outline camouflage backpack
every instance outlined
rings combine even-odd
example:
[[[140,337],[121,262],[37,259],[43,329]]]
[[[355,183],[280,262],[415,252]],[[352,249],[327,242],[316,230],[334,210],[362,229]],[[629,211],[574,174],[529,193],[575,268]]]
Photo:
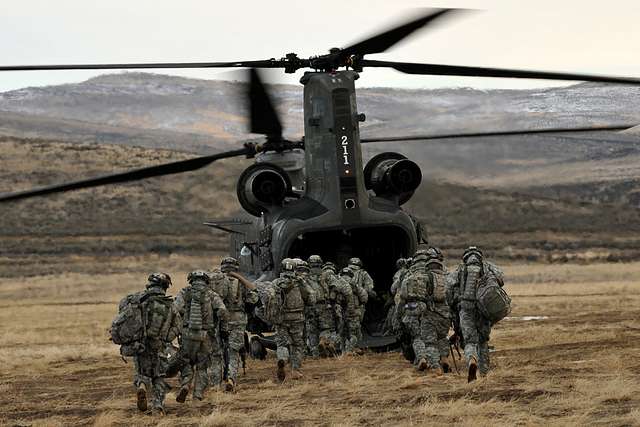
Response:
[[[284,297],[283,293],[278,286],[273,283],[265,282],[257,284],[257,289],[261,304],[256,313],[259,318],[272,325],[276,325],[282,323],[283,319],[283,303]]]
[[[511,312],[511,299],[501,285],[503,280],[496,276],[491,272],[486,272],[478,283],[478,287],[476,293],[477,306],[482,315],[494,324],[506,317]]]
[[[143,292],[130,295],[121,300],[118,313],[112,322],[110,332],[112,342],[124,346],[130,345],[135,342],[139,342],[146,337],[158,338],[162,339],[161,332],[167,328],[167,321],[170,321],[172,300],[171,297]]]
[[[418,301],[427,302],[432,299],[433,293],[433,285],[428,272],[424,266],[413,266],[404,277],[401,284],[400,295],[406,301]]]
[[[119,304],[119,311],[112,323],[110,330],[111,340],[114,344],[125,345],[142,340],[145,334],[144,327],[144,316],[142,304],[148,295],[145,292],[129,295],[121,300]]]

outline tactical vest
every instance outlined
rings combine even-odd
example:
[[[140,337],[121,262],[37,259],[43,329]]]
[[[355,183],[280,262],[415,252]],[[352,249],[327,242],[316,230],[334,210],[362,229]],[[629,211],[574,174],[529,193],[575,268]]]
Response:
[[[225,296],[224,302],[227,310],[231,312],[240,311],[244,312],[244,307],[245,299],[243,293],[244,287],[240,284],[239,280],[228,276],[227,281],[227,292]]]
[[[282,294],[283,310],[283,321],[298,321],[304,319],[303,313],[304,307],[304,302],[300,288],[294,278],[283,277],[283,278],[276,279],[276,285]]]
[[[323,304],[327,301],[329,296],[328,294],[328,290],[323,284],[320,277],[320,274],[314,274],[312,273],[308,275],[308,282],[310,286],[314,292],[316,296],[316,304]]]
[[[215,326],[215,322],[210,291],[208,292],[205,286],[195,286],[191,285],[187,290],[184,297],[185,303],[185,312],[183,322],[183,328],[193,332],[202,331],[209,331],[213,330]]]

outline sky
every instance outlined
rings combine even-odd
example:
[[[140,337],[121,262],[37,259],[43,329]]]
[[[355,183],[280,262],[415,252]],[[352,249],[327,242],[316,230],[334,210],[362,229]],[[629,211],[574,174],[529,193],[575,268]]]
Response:
[[[329,48],[348,45],[421,12],[416,8],[435,7],[471,8],[475,10],[420,31],[383,54],[367,56],[376,59],[541,70],[640,76],[640,0],[611,0],[607,2],[592,0],[435,0],[431,1],[397,0],[333,0],[311,1],[273,0],[267,1],[153,0],[0,0],[0,65],[64,63],[229,61],[277,58],[294,51],[302,57],[326,53]],[[543,81],[404,75],[394,70],[364,70],[358,83],[360,87],[382,86],[412,88],[460,87],[507,88],[537,87],[568,84]],[[0,92],[20,88],[82,81],[105,72],[84,71],[0,72]],[[224,70],[158,70],[155,72],[207,79],[232,79],[234,75]],[[272,82],[297,83],[302,73],[287,75],[270,71],[266,78]]]

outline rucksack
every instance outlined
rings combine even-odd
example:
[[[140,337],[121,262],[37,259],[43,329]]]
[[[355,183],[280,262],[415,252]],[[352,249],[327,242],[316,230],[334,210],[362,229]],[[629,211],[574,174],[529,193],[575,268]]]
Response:
[[[145,293],[138,293],[126,297],[119,303],[119,311],[112,323],[110,331],[112,343],[120,345],[126,345],[144,339],[145,333],[143,303],[149,295]]]
[[[257,311],[256,315],[266,322],[272,325],[282,324],[284,311],[283,306],[284,296],[283,291],[274,283],[264,282],[256,284],[260,300],[262,304]]]
[[[476,293],[477,306],[482,315],[494,324],[507,317],[511,310],[511,299],[501,285],[501,280],[491,273],[485,273],[478,283],[478,287]]]
[[[427,302],[433,297],[433,284],[430,279],[429,274],[425,268],[416,266],[416,268],[411,268],[408,273],[404,277],[401,286],[401,295],[405,301],[420,301]]]
[[[444,303],[446,300],[446,278],[444,273],[432,271],[432,276],[434,284],[433,294],[433,298],[436,303]]]
[[[143,292],[130,295],[121,300],[118,313],[112,322],[110,331],[112,343],[122,345],[126,345],[140,341],[146,337],[158,338],[163,339],[160,335],[162,332],[166,332],[166,322],[170,320],[171,312],[172,298],[168,296],[154,294]]]

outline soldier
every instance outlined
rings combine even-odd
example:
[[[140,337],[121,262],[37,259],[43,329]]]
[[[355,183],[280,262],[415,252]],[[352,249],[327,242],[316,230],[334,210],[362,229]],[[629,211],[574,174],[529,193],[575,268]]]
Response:
[[[347,293],[345,303],[343,307],[344,328],[343,337],[344,343],[343,348],[345,353],[351,353],[355,351],[357,344],[362,337],[361,324],[362,315],[368,296],[367,291],[356,282],[353,271],[347,267],[341,270],[340,278],[350,285],[351,293]]]
[[[305,344],[305,356],[312,355],[311,348],[309,344],[309,324],[316,321],[314,320],[315,314],[315,303],[311,305],[305,305],[304,310],[304,316],[305,320],[303,332],[303,340]],[[315,297],[315,291],[311,285],[309,276],[310,274],[310,269],[307,262],[299,258],[294,258],[295,266],[295,273],[298,278],[305,283],[305,286],[312,290]]]
[[[354,279],[359,286],[364,288],[367,292],[370,300],[376,299],[377,295],[374,289],[374,283],[371,277],[366,270],[364,270],[362,261],[358,257],[350,258],[348,267],[354,272]],[[364,317],[364,311],[363,314]]]
[[[181,335],[181,347],[177,357],[182,361],[181,380],[181,387],[175,400],[183,404],[191,388],[191,383],[194,382],[193,397],[201,401],[208,383],[207,370],[210,364],[211,355],[220,351],[217,336],[217,330],[223,339],[228,335],[228,313],[223,301],[210,287],[210,275],[203,271],[193,271],[187,276],[188,286],[182,289],[176,298],[175,305],[183,320]]]
[[[240,362],[240,352],[244,345],[244,335],[247,324],[246,304],[256,304],[259,298],[254,285],[239,275],[239,263],[234,257],[224,257],[221,261],[221,275],[212,275],[213,280],[211,284],[212,289],[221,297],[228,312],[228,339],[222,343],[222,347],[225,351],[227,364],[226,368],[227,376],[225,391],[234,392],[237,385],[237,379]],[[216,357],[212,362],[210,375],[213,385],[220,384],[221,374],[220,358]]]
[[[345,350],[342,345],[342,339],[345,329],[345,321],[343,308],[352,297],[352,293],[350,285],[342,279],[336,273],[336,266],[331,262],[326,262],[323,266],[321,279],[323,286],[329,290],[329,304],[331,308],[335,333],[331,337],[331,342],[336,352]]]
[[[149,276],[145,291],[130,295],[121,301],[119,307],[119,317],[125,317],[139,307],[142,309],[141,328],[143,332],[142,339],[121,347],[121,354],[126,355],[132,355],[135,363],[135,371],[133,384],[136,388],[137,406],[140,411],[147,411],[148,404],[147,397],[150,393],[153,411],[164,415],[164,398],[169,387],[163,378],[165,362],[163,355],[165,348],[178,336],[180,325],[180,316],[173,306],[173,300],[170,296],[166,296],[166,291],[171,285],[171,277],[164,273],[154,273]],[[112,328],[112,335],[117,334],[115,322]]]
[[[277,359],[277,379],[282,382],[286,379],[285,367],[287,362],[291,363],[293,378],[302,378],[300,370],[304,353],[305,344],[303,339],[304,317],[304,307],[315,303],[313,292],[305,282],[296,277],[295,270],[296,265],[295,261],[289,258],[284,258],[281,263],[281,275],[273,281],[272,285],[282,296],[282,316],[280,320],[275,326],[276,331]]]
[[[394,274],[390,291],[391,295],[395,296],[405,274],[411,262],[411,258],[399,258],[396,262],[396,271]]]
[[[307,327],[308,343],[312,357],[318,357],[321,355],[324,357],[335,355],[336,350],[334,345],[335,329],[334,319],[331,305],[329,302],[329,289],[325,282],[321,279],[323,262],[320,256],[316,255],[311,255],[308,260],[310,271],[308,275],[308,282],[316,298],[316,302],[314,308],[309,310],[309,316],[306,323]]]
[[[436,325],[439,315],[435,314],[433,297],[434,281],[433,276],[427,269],[427,264],[429,257],[426,251],[420,250],[415,254],[411,265],[401,284],[397,295],[399,303],[403,305],[403,313],[402,322],[411,334],[412,346],[414,351],[416,368],[420,371],[428,370],[438,375],[442,374],[436,329]]]
[[[479,282],[486,276],[491,276],[502,285],[503,273],[498,267],[491,263],[484,261],[482,251],[474,246],[470,246],[465,251],[455,274],[454,289],[448,292],[452,295],[457,294],[459,299],[459,315],[460,327],[464,344],[464,352],[468,370],[468,382],[474,381],[477,377],[477,370],[480,369],[480,373],[484,375],[489,371],[489,353],[488,344],[492,323],[478,310],[476,297]]]
[[[444,264],[444,256],[438,248],[432,247],[427,250],[427,254],[429,258],[427,262],[427,268],[431,275],[434,290],[433,294],[434,306],[433,313],[434,311],[433,321],[437,338],[437,344],[440,355],[440,361],[441,367],[444,373],[450,372],[449,356],[450,350],[448,335],[451,325],[451,312],[446,298],[447,282],[447,273]]]

